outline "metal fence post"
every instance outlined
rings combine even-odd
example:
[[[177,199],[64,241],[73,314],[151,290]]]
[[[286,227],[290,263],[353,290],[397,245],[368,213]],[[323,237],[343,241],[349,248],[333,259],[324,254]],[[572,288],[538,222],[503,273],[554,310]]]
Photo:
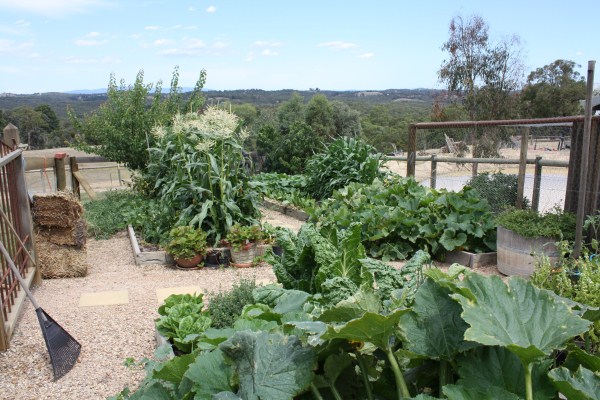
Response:
[[[437,167],[437,162],[435,153],[434,155],[431,155],[431,167],[430,186],[433,189],[437,188],[436,187]]]
[[[542,167],[541,163],[542,157],[540,156],[536,156],[535,163],[534,179],[533,186],[532,209],[537,212],[539,209],[540,190],[541,188]]]

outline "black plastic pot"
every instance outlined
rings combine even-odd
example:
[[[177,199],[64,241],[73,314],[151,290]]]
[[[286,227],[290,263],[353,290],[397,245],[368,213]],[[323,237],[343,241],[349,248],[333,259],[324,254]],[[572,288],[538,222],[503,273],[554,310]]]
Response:
[[[277,245],[273,245],[272,248],[273,253],[277,256],[281,257],[283,254],[283,248],[281,246]]]
[[[212,268],[224,267],[229,266],[230,259],[228,254],[221,250],[210,250],[207,254],[205,258],[205,267]]]

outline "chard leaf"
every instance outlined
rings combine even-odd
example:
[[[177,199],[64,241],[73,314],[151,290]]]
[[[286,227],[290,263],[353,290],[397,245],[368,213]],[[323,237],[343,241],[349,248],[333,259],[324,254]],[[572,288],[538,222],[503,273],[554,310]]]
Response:
[[[600,377],[593,372],[581,366],[573,375],[567,368],[561,367],[549,372],[549,376],[553,384],[561,393],[565,395],[568,400],[600,400]]]
[[[471,292],[471,296],[456,294],[452,296],[463,306],[462,318],[471,326],[465,331],[465,339],[491,346],[497,345],[505,347],[518,356],[521,361],[526,365],[549,354],[556,349],[562,348],[567,340],[586,331],[591,323],[577,316],[562,302],[557,300],[546,292],[535,287],[530,283],[519,277],[510,277],[507,285],[497,276],[484,276],[477,274],[470,274],[463,280],[463,286]]]
[[[239,385],[238,396],[247,400],[270,399],[292,399],[307,388],[313,380],[313,369],[316,357],[313,349],[303,347],[297,337],[263,332],[254,332],[245,331],[237,333],[225,342],[221,343],[220,348],[233,362],[233,366]]]
[[[460,377],[457,383],[463,386],[484,391],[490,386],[502,388],[523,398],[526,398],[525,387],[525,369],[518,357],[505,348],[496,346],[492,347],[481,347],[458,358],[458,373]],[[547,373],[551,364],[552,359],[546,359],[532,364],[532,385],[535,400],[555,399],[555,393],[548,378]]]
[[[321,337],[327,340],[339,338],[355,341],[372,343],[381,349],[388,350],[391,346],[391,340],[394,336],[399,321],[402,315],[407,313],[409,309],[399,309],[386,316],[376,313],[368,312],[363,315],[344,324],[335,326],[329,326],[327,331]]]
[[[205,353],[197,356],[194,362],[190,365],[184,376],[193,383],[192,389],[196,394],[194,400],[210,400],[214,394],[225,391],[230,391],[234,389],[230,386],[231,372],[231,367],[225,361],[222,351],[217,349],[209,353]]]
[[[227,391],[228,392],[220,392],[212,396],[211,400],[243,400],[243,399],[235,394],[235,393]]]
[[[462,309],[460,305],[449,297],[450,291],[438,285],[429,278],[418,289],[415,296],[415,303],[411,312],[404,315],[401,320],[401,328],[403,332],[408,350],[421,355],[436,359],[450,360],[459,352],[472,347],[472,343],[465,342],[464,333],[468,326],[460,317]]]
[[[445,385],[443,388],[443,392],[449,400],[520,400],[518,396],[499,387],[491,386],[483,390],[475,389],[457,385]]]

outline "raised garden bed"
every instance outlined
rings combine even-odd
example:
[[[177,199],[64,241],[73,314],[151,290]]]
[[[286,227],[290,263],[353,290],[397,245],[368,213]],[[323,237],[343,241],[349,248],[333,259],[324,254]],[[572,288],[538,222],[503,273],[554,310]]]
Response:
[[[465,266],[471,268],[479,268],[485,265],[492,264],[496,264],[497,260],[497,252],[476,253],[472,253],[467,251],[459,250],[455,250],[447,253],[446,254],[444,262],[452,264],[453,263],[457,263]]]

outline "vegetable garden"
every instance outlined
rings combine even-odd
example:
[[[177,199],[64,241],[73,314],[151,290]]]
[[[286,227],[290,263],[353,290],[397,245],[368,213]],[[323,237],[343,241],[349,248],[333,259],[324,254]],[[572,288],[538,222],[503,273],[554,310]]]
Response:
[[[600,358],[598,354],[600,318],[600,271],[593,241],[586,256],[555,267],[541,261],[531,281],[516,277],[483,276],[455,263],[446,273],[433,266],[432,259],[442,259],[447,252],[457,249],[478,253],[496,249],[496,218],[488,202],[469,186],[458,192],[425,188],[414,180],[379,171],[382,156],[357,139],[340,138],[308,160],[303,175],[263,174],[249,178],[243,151],[244,133],[234,115],[211,107],[203,114],[179,115],[169,127],[155,129],[156,146],[150,149],[149,167],[135,179],[133,192],[107,195],[127,202],[115,225],[131,223],[142,233],[144,240],[168,247],[168,234],[174,227],[189,226],[202,232],[209,248],[230,240],[238,245],[268,237],[284,250],[280,255],[268,250],[263,259],[271,265],[280,285],[239,287],[206,304],[202,295],[174,295],[158,308],[157,330],[169,340],[169,345],[158,348],[154,358],[132,363],[145,366],[146,378],[137,390],[125,389],[114,399],[433,399],[556,399],[559,392],[569,399],[600,399]],[[278,227],[264,235],[258,234],[259,201],[264,196],[304,209],[311,216],[298,233]],[[398,259],[409,261],[398,270],[385,262]],[[92,230],[103,231],[99,223],[94,225],[91,204]]]

